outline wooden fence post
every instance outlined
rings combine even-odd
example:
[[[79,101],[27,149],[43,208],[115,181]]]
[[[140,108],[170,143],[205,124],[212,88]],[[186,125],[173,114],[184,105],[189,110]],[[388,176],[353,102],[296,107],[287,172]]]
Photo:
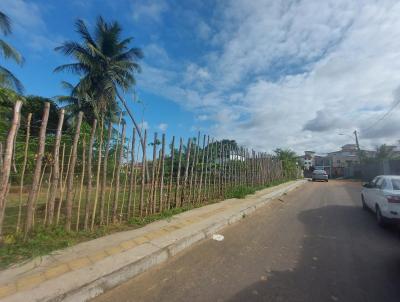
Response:
[[[30,135],[30,125],[31,123],[32,113],[29,113],[27,119],[26,134],[24,150],[24,157],[21,174],[20,184],[19,201],[18,212],[17,223],[16,232],[20,231],[21,218],[22,212],[22,199],[24,183],[24,178],[26,169],[28,154]]]
[[[194,147],[194,154],[192,163],[190,176],[189,193],[188,202],[191,203],[192,201],[192,193],[194,197],[195,188],[193,188],[193,177],[194,179],[194,187],[196,187],[197,177],[197,167],[198,157],[200,142],[200,132],[198,132],[198,136]],[[194,200],[194,198],[193,197],[193,202]]]
[[[140,213],[140,217],[143,217],[144,203],[145,184],[146,168],[146,146],[147,134],[147,130],[144,131],[144,136],[143,141],[144,143],[142,147],[142,153],[143,151],[142,158],[142,173],[141,177],[142,177],[141,181],[141,185],[140,204],[140,210],[139,208]]]
[[[180,140],[180,144],[178,154],[178,166],[176,183],[175,198],[174,196],[175,207],[178,207],[178,203],[180,207],[180,202],[178,202],[178,198],[178,194],[180,189],[180,181],[181,167],[182,151],[183,145],[183,141],[181,137]]]
[[[46,102],[44,106],[44,110],[40,129],[39,138],[39,144],[34,173],[32,182],[32,186],[28,197],[27,206],[27,214],[25,228],[25,238],[30,230],[32,229],[32,224],[34,209],[34,205],[36,198],[41,171],[43,158],[44,154],[45,146],[46,131],[49,114],[50,107],[50,103]]]
[[[135,149],[136,135],[136,131],[134,127],[132,134],[131,156],[130,175],[130,179],[128,195],[128,205],[127,214],[127,218],[128,220],[131,216],[132,199],[136,200],[135,199],[136,193],[136,189],[134,192],[133,190],[135,178]],[[135,201],[133,202],[134,206],[133,210],[132,212],[134,216],[135,210]]]
[[[204,169],[205,150],[206,135],[204,135],[203,138],[202,152],[201,159],[201,169],[199,182],[198,189],[198,194],[197,198],[196,203],[200,203],[201,202],[202,190],[203,173]]]
[[[186,197],[186,190],[188,178],[190,161],[191,146],[192,142],[191,138],[189,138],[188,141],[187,146],[185,166],[185,171],[183,185],[182,189],[181,200],[180,205],[182,206],[184,204]]]
[[[202,198],[201,202],[207,199],[207,193],[209,189],[208,184],[208,179],[209,175],[208,174],[209,156],[210,150],[209,146],[210,142],[210,138],[208,134],[207,139],[207,149],[205,165],[204,185],[204,193],[202,194]]]
[[[174,147],[175,143],[175,136],[172,137],[171,148],[171,156],[170,154],[171,159],[170,176],[168,188],[167,197],[167,206],[168,210],[170,209],[171,205],[171,194],[173,181],[174,165],[174,155],[175,151]]]
[[[47,224],[50,225],[53,223],[54,214],[55,202],[58,186],[60,179],[59,155],[60,144],[62,133],[62,129],[64,118],[65,111],[62,108],[59,113],[59,117],[53,153],[53,169],[50,187],[49,199],[48,208],[48,217]]]
[[[160,206],[159,211],[162,212],[163,210],[163,206],[164,200],[163,196],[164,178],[164,167],[165,149],[165,133],[163,133],[162,136],[162,142],[161,157],[160,161],[161,160],[160,164],[161,168],[160,175]]]
[[[9,178],[11,167],[13,152],[13,144],[16,134],[16,130],[20,121],[20,113],[22,102],[18,100],[15,104],[12,123],[8,135],[5,147],[5,153],[3,159],[3,163],[1,171],[0,188],[0,245],[4,241],[2,240],[3,232],[2,233],[6,204],[6,197],[8,192],[9,186]]]
[[[153,148],[152,168],[151,177],[150,192],[148,195],[147,208],[146,213],[147,215],[147,212],[153,213],[153,209],[154,207],[153,203],[156,202],[152,199],[154,198],[155,182],[157,156],[157,132],[154,133]]]
[[[112,132],[113,127],[111,122],[109,122],[108,127],[107,141],[106,144],[103,165],[102,182],[100,190],[100,225],[104,225],[104,217],[105,197],[106,185],[107,179],[107,175],[108,159],[110,148],[110,144]]]
[[[86,160],[86,138],[84,134],[84,137],[82,141],[82,165],[81,176],[79,192],[78,199],[77,213],[76,226],[76,231],[80,230],[79,229],[80,217],[80,213],[82,196],[84,181],[85,176]]]
[[[78,115],[74,137],[73,139],[72,154],[69,171],[68,170],[67,181],[66,206],[66,217],[65,228],[68,233],[71,229],[72,212],[73,200],[73,184],[74,178],[75,168],[77,157],[77,149],[80,133],[81,124],[83,115],[83,113],[81,110]]]
[[[104,118],[102,115],[100,122],[100,141],[98,147],[97,169],[96,178],[96,187],[94,203],[92,213],[91,230],[93,230],[97,211],[97,209],[100,181],[100,175],[102,159],[103,136],[104,126]]]
[[[87,169],[88,173],[87,181],[86,202],[85,207],[85,211],[84,230],[88,230],[89,219],[90,215],[91,202],[92,180],[93,175],[92,174],[92,168],[93,148],[97,123],[97,119],[94,119],[91,131],[91,134],[89,142],[88,155]]]
[[[126,124],[124,123],[122,127],[121,145],[119,156],[117,163],[116,172],[116,179],[115,177],[116,183],[115,181],[116,187],[114,196],[113,213],[113,223],[117,223],[117,212],[119,200],[119,194],[120,178],[120,174],[121,166],[123,159],[124,149],[126,130]]]

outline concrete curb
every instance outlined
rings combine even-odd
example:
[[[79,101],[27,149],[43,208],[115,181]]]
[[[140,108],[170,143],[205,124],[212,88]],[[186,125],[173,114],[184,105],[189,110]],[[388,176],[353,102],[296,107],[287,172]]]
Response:
[[[211,205],[193,210],[201,215],[189,215],[190,211],[174,216],[171,225],[165,227],[163,223],[159,223],[161,229],[157,230],[149,224],[147,228],[154,231],[145,234],[143,230],[136,230],[140,237],[135,237],[128,241],[124,241],[115,247],[108,248],[100,254],[94,254],[68,262],[69,270],[62,273],[53,278],[45,278],[50,270],[36,274],[36,280],[31,276],[33,286],[18,289],[18,282],[16,288],[8,287],[12,285],[0,286],[0,297],[5,302],[30,301],[87,301],[159,264],[196,243],[208,238],[223,228],[240,220],[245,216],[249,215],[272,200],[304,184],[308,180],[301,180],[278,186],[276,190],[263,194],[263,190],[243,200],[222,201],[218,204],[219,208],[215,210],[216,206]],[[57,269],[61,271],[66,264],[62,264],[56,267],[51,268],[53,272],[57,273]],[[207,207],[214,211],[205,212]]]

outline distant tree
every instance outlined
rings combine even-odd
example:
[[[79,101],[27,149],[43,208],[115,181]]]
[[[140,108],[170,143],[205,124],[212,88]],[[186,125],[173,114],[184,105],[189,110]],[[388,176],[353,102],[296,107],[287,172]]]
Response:
[[[278,159],[282,162],[282,167],[286,178],[293,178],[297,176],[298,162],[298,158],[295,152],[289,149],[284,149],[278,148],[274,150],[275,156]]]
[[[57,104],[51,99],[39,96],[30,95],[25,97],[25,101],[21,109],[22,121],[24,121],[28,114],[32,112],[32,123],[31,136],[38,136],[40,127],[40,123],[43,115],[44,105],[46,102],[50,102],[50,109],[48,122],[47,127],[47,133],[55,133],[58,123],[58,114],[59,108]]]
[[[381,160],[383,160],[393,158],[393,154],[394,146],[389,146],[385,144],[382,144],[376,148],[376,159]]]
[[[0,87],[14,90],[20,94],[23,90],[23,85],[12,72],[2,65],[0,65]],[[2,56],[6,59],[10,59],[17,63],[21,66],[24,60],[20,53],[3,39],[0,39],[0,52]],[[0,30],[4,36],[11,34],[12,30],[11,26],[11,22],[8,16],[4,12],[0,11]]]

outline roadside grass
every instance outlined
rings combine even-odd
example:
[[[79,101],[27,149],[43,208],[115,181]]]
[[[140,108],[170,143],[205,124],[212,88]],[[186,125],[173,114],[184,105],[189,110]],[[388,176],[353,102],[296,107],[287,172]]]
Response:
[[[143,226],[155,221],[159,220],[168,219],[175,215],[189,210],[195,208],[194,206],[187,206],[179,208],[174,208],[164,211],[161,213],[159,213],[143,217],[135,217],[131,218],[128,222],[128,224],[138,226]]]
[[[4,241],[0,248],[0,270],[8,267],[13,264],[20,263],[37,257],[46,255],[54,251],[66,248],[82,242],[97,238],[117,232],[139,228],[158,220],[169,219],[173,216],[191,209],[221,201],[219,199],[214,199],[202,204],[189,205],[179,208],[174,208],[155,214],[144,217],[134,217],[123,223],[112,225],[99,227],[92,231],[76,231],[66,232],[61,226],[50,228],[46,228],[42,226],[36,227],[29,235],[27,239],[24,239],[23,234],[9,234],[4,236]],[[240,186],[233,188],[227,190],[224,197],[225,199],[234,198],[245,198],[247,195],[252,194],[259,190],[278,185],[291,180],[291,179],[272,182],[268,185],[251,187],[252,186]]]
[[[0,248],[0,269],[4,269],[13,264],[22,262],[40,256],[46,255],[55,250],[63,249],[81,242],[97,238],[112,233],[129,229],[132,229],[132,226],[120,225],[105,227],[101,227],[92,232],[88,231],[71,232],[67,232],[61,227],[48,228],[40,227],[30,233],[27,239],[23,239],[23,234],[9,235],[5,236],[3,245]]]
[[[143,217],[133,217],[126,223],[99,227],[92,231],[76,231],[66,232],[62,226],[51,228],[38,227],[30,233],[27,239],[24,239],[23,234],[5,235],[3,246],[0,246],[0,269],[4,269],[15,263],[20,263],[37,257],[46,255],[54,251],[66,248],[82,242],[94,239],[117,232],[130,230],[142,227],[152,222],[164,219],[168,219],[175,215],[189,210],[194,208],[194,206],[187,206],[180,208],[175,208],[159,213]]]
[[[250,186],[246,185],[242,185],[231,188],[229,188],[226,192],[224,197],[227,199],[234,198],[242,199],[249,195],[253,194],[260,190],[279,185],[287,182],[292,180],[294,179],[283,179],[285,180],[281,180],[273,181],[266,185]]]

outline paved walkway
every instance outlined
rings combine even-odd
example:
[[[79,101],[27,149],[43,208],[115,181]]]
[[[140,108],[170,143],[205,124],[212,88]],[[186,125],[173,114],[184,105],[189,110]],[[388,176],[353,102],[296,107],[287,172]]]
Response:
[[[0,300],[5,301],[84,301],[96,296],[155,265],[160,263],[191,245],[210,236],[225,226],[240,220],[243,216],[255,211],[259,207],[265,205],[269,200],[293,189],[305,182],[301,180],[284,184],[263,190],[245,199],[232,199],[199,208],[176,215],[169,219],[152,223],[142,228],[134,230],[117,233],[80,244],[31,261],[23,265],[11,268],[0,273]]]

